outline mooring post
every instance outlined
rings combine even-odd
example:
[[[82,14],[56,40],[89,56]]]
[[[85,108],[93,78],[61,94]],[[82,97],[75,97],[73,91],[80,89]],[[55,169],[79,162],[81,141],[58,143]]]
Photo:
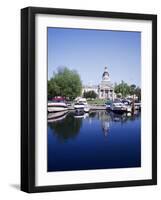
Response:
[[[135,110],[134,99],[134,95],[133,95],[132,108],[132,113],[133,115]]]

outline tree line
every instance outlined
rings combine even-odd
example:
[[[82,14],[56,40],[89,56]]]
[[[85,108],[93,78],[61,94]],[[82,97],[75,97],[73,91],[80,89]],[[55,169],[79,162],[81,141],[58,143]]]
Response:
[[[72,100],[79,96],[81,96],[82,90],[82,82],[80,77],[77,71],[68,69],[67,67],[62,67],[64,68],[58,68],[57,72],[53,74],[53,75],[49,81],[48,79],[48,99],[49,99],[56,96],[60,96],[64,97],[69,100]],[[117,96],[121,95],[121,97],[126,97],[129,95],[134,95],[138,96],[138,99],[141,100],[141,88],[133,84],[132,85],[128,85],[126,82],[122,81],[121,82],[120,84],[115,83],[114,88],[114,92],[115,92]],[[94,98],[94,99],[98,97],[97,93],[94,91],[84,91],[83,96],[83,97],[88,98]]]
[[[122,80],[120,84],[115,83],[114,90],[114,91],[117,95],[121,94],[122,97],[125,97],[129,95],[136,95],[140,101],[141,99],[141,88],[136,86],[135,84],[129,85],[125,82],[123,81]]]

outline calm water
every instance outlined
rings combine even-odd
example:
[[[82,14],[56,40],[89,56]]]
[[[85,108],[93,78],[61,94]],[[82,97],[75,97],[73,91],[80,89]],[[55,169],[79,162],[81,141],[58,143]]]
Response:
[[[85,114],[81,116],[75,116],[75,113],[71,112],[59,118],[55,121],[48,123],[48,171],[59,171],[76,170],[99,169],[116,168],[141,167],[141,120],[140,113],[138,113],[133,116],[122,115],[118,115],[104,111],[97,111],[89,114]]]

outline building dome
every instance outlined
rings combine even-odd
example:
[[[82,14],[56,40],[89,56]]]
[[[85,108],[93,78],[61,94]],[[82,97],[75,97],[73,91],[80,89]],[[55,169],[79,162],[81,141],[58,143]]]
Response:
[[[102,80],[107,81],[109,81],[109,74],[107,68],[108,67],[105,67],[104,72],[102,76]]]
[[[111,84],[110,79],[107,67],[106,68],[105,66],[104,71],[102,75],[102,80],[98,87],[98,95],[100,99],[108,99],[113,100],[114,96],[114,89],[112,83]]]

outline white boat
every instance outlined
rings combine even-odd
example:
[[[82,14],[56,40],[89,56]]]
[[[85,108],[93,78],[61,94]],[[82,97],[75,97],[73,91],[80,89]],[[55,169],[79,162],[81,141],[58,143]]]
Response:
[[[84,112],[89,112],[90,110],[90,108],[89,107],[85,107],[84,110]]]
[[[84,119],[89,118],[89,113],[84,113],[84,117],[83,115]]]
[[[107,110],[110,110],[111,109],[111,105],[110,104],[106,104],[108,105],[105,105]]]
[[[80,98],[78,102],[79,103],[83,103],[81,104],[87,105],[87,101],[86,98]]]
[[[68,110],[67,104],[64,102],[48,102],[48,112],[57,112],[64,111]]]
[[[86,98],[79,98],[78,97],[77,102],[74,107],[76,109],[84,109],[84,112],[89,112],[90,111],[90,107],[87,102]]]
[[[135,110],[140,110],[141,108],[141,103],[135,103],[134,102]]]
[[[129,113],[133,112],[132,111],[132,107],[128,105],[126,107],[126,111]]]
[[[82,103],[76,103],[74,106],[74,108],[79,110],[82,109],[84,110],[85,105]]]
[[[84,106],[84,112],[89,112],[90,110],[90,106],[88,104]]]
[[[112,102],[111,110],[116,113],[121,113],[119,114],[126,112],[127,112],[127,106],[125,105],[121,102],[114,102],[113,104]]]
[[[78,103],[84,103],[82,104],[87,105],[87,101],[86,98],[78,97],[74,100]]]

